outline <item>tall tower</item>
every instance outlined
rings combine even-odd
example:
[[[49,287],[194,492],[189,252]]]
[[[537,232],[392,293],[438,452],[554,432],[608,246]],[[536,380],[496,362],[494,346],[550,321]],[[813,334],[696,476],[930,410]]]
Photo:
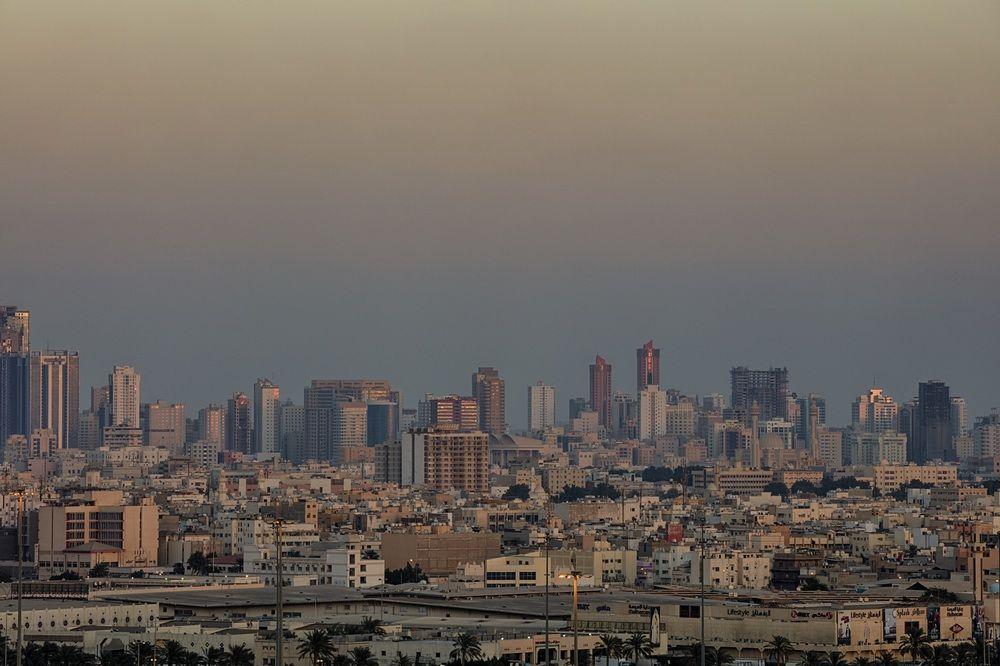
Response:
[[[611,421],[612,366],[602,357],[598,355],[590,366],[590,408],[598,414],[598,423],[603,426],[608,427]]]
[[[955,454],[952,437],[950,388],[944,382],[932,380],[919,383],[917,409],[916,447],[910,449],[912,460],[920,464],[933,460],[955,461]]]
[[[472,376],[472,396],[477,400],[479,407],[480,428],[485,432],[502,433],[507,430],[505,414],[505,384],[497,369],[492,367],[480,367]]]
[[[109,377],[109,421],[107,425],[114,427],[121,426],[131,428],[140,428],[140,409],[141,377],[132,366],[115,366]]]
[[[226,420],[226,441],[225,450],[230,451],[235,451],[245,454],[251,453],[251,407],[250,400],[243,392],[237,392],[229,399]]]
[[[750,436],[751,440],[750,467],[756,469],[761,468],[761,451],[759,427],[760,416],[761,412],[759,404],[755,401],[750,408],[750,427],[751,431]]]
[[[808,421],[809,422],[808,435],[809,449],[810,455],[814,461],[818,461],[820,457],[819,436],[819,407],[815,398],[810,394],[808,401],[809,412]]]
[[[27,436],[30,430],[30,313],[15,306],[0,306],[0,446],[4,445],[8,437],[15,434]]]
[[[734,410],[748,410],[753,402],[758,402],[761,412],[761,418],[766,421],[778,418],[787,420],[788,412],[788,368],[771,368],[767,370],[751,370],[745,366],[731,368],[731,405]]]
[[[53,447],[58,449],[77,448],[79,421],[79,354],[75,351],[39,351],[31,353],[30,365],[31,385],[31,430],[44,429],[51,431],[53,439]]]
[[[274,453],[279,452],[280,435],[279,430],[280,388],[268,379],[258,379],[254,385],[254,399],[253,403],[254,415],[254,453]]]
[[[528,388],[528,421],[529,429],[534,432],[543,431],[553,426],[555,421],[555,388],[547,385],[540,381]]]
[[[636,369],[637,393],[640,392],[650,385],[660,386],[660,349],[654,348],[652,340],[649,340],[636,350]]]

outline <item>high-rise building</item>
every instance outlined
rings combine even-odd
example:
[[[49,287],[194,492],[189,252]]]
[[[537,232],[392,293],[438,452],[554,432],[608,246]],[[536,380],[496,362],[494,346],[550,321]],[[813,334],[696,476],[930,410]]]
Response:
[[[305,414],[303,406],[297,405],[290,401],[286,401],[281,406],[279,414],[280,420],[279,432],[281,433],[282,451],[283,457],[294,462],[302,462],[305,458]]]
[[[280,452],[280,432],[279,427],[280,391],[279,387],[267,379],[258,379],[254,385],[254,416],[253,420],[254,428],[254,453],[270,454]]]
[[[31,429],[30,353],[30,313],[15,306],[0,306],[0,445],[12,435],[28,436]]]
[[[721,414],[726,407],[726,398],[720,393],[712,393],[703,397],[702,402],[702,408],[708,412]]]
[[[941,381],[932,380],[919,383],[916,416],[915,442],[909,448],[911,460],[919,464],[934,460],[951,461],[955,460],[955,453],[952,440],[950,388]]]
[[[354,400],[343,400],[337,402],[333,414],[334,442],[335,446],[329,459],[336,464],[342,463],[341,451],[349,447],[363,448],[368,446],[367,436],[368,406],[365,402]]]
[[[581,397],[569,398],[568,417],[570,421],[578,417],[581,412],[590,410],[590,403],[589,399]]]
[[[247,454],[252,453],[252,443],[251,401],[243,392],[236,392],[228,402],[226,417],[226,437],[225,450]]]
[[[743,414],[747,414],[754,401],[760,406],[762,420],[787,419],[788,375],[788,368],[771,368],[767,370],[751,370],[745,366],[731,368],[731,407]]]
[[[132,366],[115,366],[109,376],[108,421],[108,426],[121,426],[129,428],[140,428],[140,413],[141,377]]]
[[[990,415],[977,418],[973,433],[973,452],[975,456],[993,458],[1000,457],[1000,411],[993,409]]]
[[[638,393],[638,409],[639,421],[638,434],[640,440],[649,441],[666,434],[666,410],[667,406],[666,393],[654,384],[650,384]]]
[[[899,431],[899,406],[892,397],[886,394],[882,388],[872,387],[867,394],[859,396],[852,405],[852,429],[871,433],[894,432]]]
[[[418,403],[418,423],[422,427],[453,424],[458,426],[460,430],[469,431],[479,430],[480,419],[479,412],[479,401],[473,397],[453,395],[440,395],[426,394],[423,400]]]
[[[172,455],[179,455],[183,453],[183,447],[186,437],[186,424],[185,405],[181,403],[169,403],[165,401],[158,401],[153,403],[143,404],[140,413],[144,441],[148,446],[161,447],[168,449]]]
[[[392,443],[381,446],[377,461],[378,474],[385,480],[403,485],[422,485],[441,491],[457,490],[472,494],[484,494],[489,492],[489,434],[481,431],[461,432],[450,425],[436,428],[418,428],[403,433],[401,443]]]
[[[16,306],[0,306],[0,354],[28,354],[30,350],[30,311],[21,309]]]
[[[969,429],[969,425],[967,405],[964,398],[957,396],[951,397],[951,407],[950,414],[952,438],[964,435]]]
[[[226,442],[226,410],[220,405],[213,403],[199,410],[198,419],[198,435],[197,440],[204,441],[213,442],[217,444],[217,451],[223,450]]]
[[[398,431],[397,420],[399,409],[395,403],[388,401],[368,401],[367,406],[367,445],[372,446],[377,446],[396,439]]]
[[[528,387],[528,426],[530,431],[543,431],[553,426],[555,422],[555,388],[540,381]]]
[[[611,434],[614,438],[624,440],[633,440],[639,438],[639,404],[635,395],[617,391],[612,395],[611,408],[611,424],[610,428]]]
[[[31,430],[43,429],[51,431],[55,449],[77,448],[79,425],[79,353],[74,351],[37,351],[30,354],[31,412]]]
[[[804,448],[811,449],[811,443],[814,443],[810,427],[810,410],[814,405],[816,412],[817,427],[821,429],[826,426],[826,399],[821,395],[810,393],[808,396],[797,400],[797,419],[793,421],[796,425],[796,435],[804,444]]]
[[[598,354],[590,368],[590,406],[593,411],[597,412],[599,425],[607,428],[611,422],[612,366]]]
[[[637,392],[641,392],[645,388],[650,385],[660,386],[660,349],[654,348],[652,340],[649,340],[636,350],[637,370],[636,369]]]
[[[506,432],[507,428],[505,413],[505,384],[497,369],[492,367],[480,367],[472,376],[472,396],[477,400],[479,407],[479,428],[485,432],[500,433]]]
[[[304,458],[340,463],[341,449],[345,447],[364,447],[367,443],[367,401],[384,401],[393,402],[398,393],[392,391],[387,382],[376,380],[313,380],[310,386],[305,388],[303,405],[305,418]]]

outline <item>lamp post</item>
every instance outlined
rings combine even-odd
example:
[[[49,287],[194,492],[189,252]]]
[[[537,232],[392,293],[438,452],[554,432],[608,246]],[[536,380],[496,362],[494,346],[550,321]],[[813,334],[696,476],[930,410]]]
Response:
[[[699,610],[700,626],[700,666],[706,666],[705,624],[705,535],[706,511],[703,505],[702,512],[700,530],[700,561],[699,565],[700,571],[700,606]]]
[[[545,659],[545,665],[550,666],[550,639],[549,616],[550,586],[550,537],[549,532],[551,521],[551,503],[547,503],[546,508],[546,521],[544,535],[545,572],[544,605]]]
[[[578,625],[578,582],[581,575],[581,571],[574,569],[567,574],[561,577],[572,578],[572,601],[573,605],[571,618],[573,639],[573,666],[579,666],[578,641]]]
[[[16,604],[17,626],[16,663],[17,666],[22,666],[23,624],[22,604],[23,592],[23,491],[19,490],[14,493],[17,498],[17,559],[18,563],[17,572],[17,591]]]

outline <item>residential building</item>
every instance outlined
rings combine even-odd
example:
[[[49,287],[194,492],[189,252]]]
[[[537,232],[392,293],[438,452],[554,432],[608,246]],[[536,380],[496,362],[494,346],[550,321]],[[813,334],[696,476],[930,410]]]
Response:
[[[919,392],[917,406],[916,436],[910,447],[909,453],[911,460],[920,464],[930,461],[955,461],[955,454],[952,439],[951,413],[952,409],[949,387],[943,381],[933,380],[919,383]]]
[[[555,388],[540,381],[528,387],[528,429],[535,432],[547,430],[555,425]]]
[[[597,412],[599,425],[607,428],[611,422],[612,367],[604,358],[598,355],[590,368],[590,410]]]
[[[281,452],[280,439],[280,387],[264,377],[259,379],[254,383],[253,394],[253,425],[254,441],[253,452],[259,454],[273,454]]]
[[[150,446],[167,448],[173,455],[181,454],[186,437],[186,424],[185,405],[180,403],[168,403],[163,400],[142,405],[140,416],[145,443]]]
[[[472,376],[472,397],[477,400],[479,412],[479,429],[488,432],[498,433],[505,432],[507,428],[505,413],[505,384],[497,369],[492,367],[480,367]]]
[[[225,450],[247,455],[252,453],[252,443],[251,401],[245,393],[237,392],[229,399],[225,421],[226,431]]]
[[[656,385],[650,385],[639,392],[638,399],[639,425],[638,432],[640,441],[650,441],[657,437],[666,434],[666,412],[667,408],[666,393]]]
[[[899,431],[899,406],[892,397],[886,394],[882,388],[873,386],[867,394],[859,396],[852,405],[852,429],[872,433],[895,432]]]
[[[109,412],[107,426],[122,426],[132,428],[140,428],[140,412],[141,378],[138,372],[131,366],[115,366],[109,377],[108,385],[109,389],[108,406]]]
[[[788,368],[771,368],[767,370],[752,370],[743,366],[731,368],[731,405],[733,409],[748,416],[751,405],[756,402],[761,410],[760,418],[764,421],[787,418],[788,378]]]
[[[414,429],[403,434],[402,442],[398,450],[399,461],[397,466],[395,447],[390,445],[382,448],[391,459],[385,463],[387,475],[399,470],[400,477],[387,479],[400,485],[422,485],[441,491],[457,490],[472,494],[486,494],[489,490],[489,434],[480,431],[466,432],[453,427],[439,426],[432,428]]]
[[[652,340],[649,340],[636,350],[636,392],[640,393],[646,388],[651,385],[660,386],[660,349],[654,348]]]
[[[76,448],[78,444],[79,418],[79,353],[75,351],[33,351],[30,356],[31,418],[31,430],[43,429],[50,431],[54,437],[55,449]]]

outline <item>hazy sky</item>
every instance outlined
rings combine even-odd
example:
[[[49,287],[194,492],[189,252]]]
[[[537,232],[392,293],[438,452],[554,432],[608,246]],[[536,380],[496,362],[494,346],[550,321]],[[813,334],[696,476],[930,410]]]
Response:
[[[311,377],[386,376],[403,389],[411,406],[424,391],[466,391],[475,365],[498,365],[508,381],[508,419],[524,426],[526,386],[540,378],[557,386],[560,418],[569,397],[586,393],[588,363],[600,352],[614,364],[616,388],[634,389],[634,348],[651,336],[663,350],[663,383],[692,392],[727,391],[730,365],[788,365],[794,391],[826,393],[834,421],[847,420],[849,400],[877,378],[900,400],[913,396],[919,379],[942,378],[980,414],[1000,403],[1000,6],[993,0],[670,1],[446,1],[6,0],[0,8],[0,301],[32,308],[34,345],[80,348],[84,391],[117,362],[135,364],[143,374],[143,397],[185,401],[194,409],[270,375],[296,401]]]

